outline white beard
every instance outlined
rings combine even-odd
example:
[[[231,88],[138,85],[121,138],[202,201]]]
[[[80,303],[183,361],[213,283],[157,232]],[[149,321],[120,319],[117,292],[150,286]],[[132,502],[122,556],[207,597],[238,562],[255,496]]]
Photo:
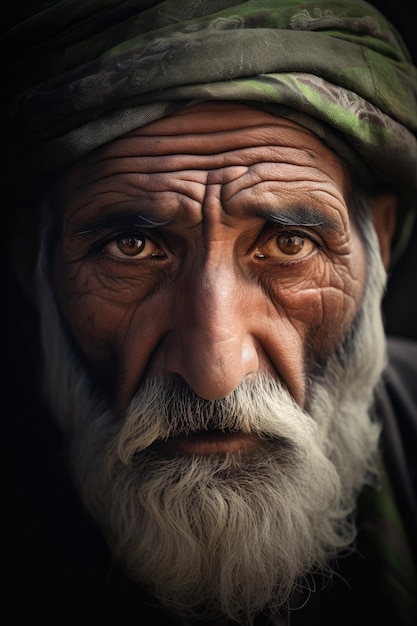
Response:
[[[377,254],[371,254],[367,287],[361,312],[348,339],[329,358],[323,375],[310,380],[308,413],[299,407],[281,383],[266,376],[242,385],[219,403],[201,400],[174,378],[146,380],[132,401],[125,419],[119,423],[104,400],[91,391],[88,376],[68,345],[43,267],[40,272],[46,395],[57,420],[67,434],[74,477],[84,504],[101,527],[115,557],[132,578],[149,589],[164,605],[180,615],[216,618],[223,616],[244,624],[252,622],[256,614],[265,608],[286,606],[295,591],[307,585],[309,572],[326,571],[332,558],[351,545],[356,534],[354,512],[359,491],[375,477],[373,464],[381,428],[368,417],[374,390],[384,366],[385,344],[379,305],[386,275]],[[153,444],[176,434],[212,427],[258,433],[263,442],[258,452],[246,455],[161,457]],[[372,232],[368,250],[378,249]]]

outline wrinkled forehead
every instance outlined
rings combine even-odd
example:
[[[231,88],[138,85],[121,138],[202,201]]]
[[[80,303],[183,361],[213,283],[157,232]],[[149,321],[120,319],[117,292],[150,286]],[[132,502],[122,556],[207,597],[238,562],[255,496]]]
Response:
[[[299,168],[300,184],[309,178],[330,177],[340,190],[347,191],[348,177],[344,163],[327,145],[311,132],[294,122],[245,105],[223,102],[206,102],[192,105],[164,118],[159,119],[126,134],[88,155],[76,164],[69,166],[59,178],[59,187],[71,198],[79,185],[101,187],[112,185],[118,177],[136,177],[139,186],[140,175],[162,174],[175,179],[181,170],[193,170],[216,177],[214,173],[233,167],[250,167],[257,164],[265,172],[271,163],[282,166],[284,178],[289,168]],[[279,170],[275,168],[274,175],[281,176]]]

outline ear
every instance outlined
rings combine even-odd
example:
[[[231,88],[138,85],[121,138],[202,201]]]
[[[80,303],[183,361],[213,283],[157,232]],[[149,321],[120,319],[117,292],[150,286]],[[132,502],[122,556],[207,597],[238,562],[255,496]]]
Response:
[[[396,214],[398,203],[398,197],[392,192],[382,192],[374,196],[371,202],[371,208],[373,216],[373,221],[376,233],[378,238],[381,257],[386,270],[388,269],[390,261],[391,245],[391,241],[394,233],[396,222]]]

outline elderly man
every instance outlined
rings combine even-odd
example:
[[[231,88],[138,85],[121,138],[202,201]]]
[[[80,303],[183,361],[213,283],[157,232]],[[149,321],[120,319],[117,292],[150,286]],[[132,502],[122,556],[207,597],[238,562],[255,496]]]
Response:
[[[416,617],[416,503],[413,491],[414,457],[416,345],[400,341],[387,348],[380,305],[392,251],[403,249],[417,190],[417,73],[397,32],[372,6],[359,0],[150,1],[45,2],[3,36],[12,70],[11,95],[3,111],[8,159],[7,177],[18,215],[7,244],[19,280],[39,313],[42,395],[64,439],[39,437],[41,418],[32,419],[27,432],[19,426],[20,456],[37,478],[25,477],[36,514],[30,524],[20,503],[11,567],[18,581],[9,596],[8,623],[169,624],[412,624]],[[60,467],[67,467],[83,508],[79,509]],[[15,401],[12,420],[20,415]]]

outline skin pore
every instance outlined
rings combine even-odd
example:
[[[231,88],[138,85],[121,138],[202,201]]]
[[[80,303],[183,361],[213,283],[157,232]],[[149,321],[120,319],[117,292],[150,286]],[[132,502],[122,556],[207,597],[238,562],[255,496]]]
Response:
[[[53,283],[60,310],[91,373],[95,372],[112,400],[114,410],[121,416],[143,380],[163,373],[178,374],[202,399],[214,400],[227,396],[244,380],[265,373],[282,381],[301,408],[306,403],[306,357],[322,360],[340,340],[357,312],[364,289],[366,262],[363,244],[348,214],[349,186],[346,171],[338,158],[313,134],[289,121],[246,106],[223,103],[200,103],[134,131],[81,160],[59,178],[53,194],[60,211],[53,249]],[[188,452],[201,454],[252,447],[256,442],[231,434],[188,443]]]

